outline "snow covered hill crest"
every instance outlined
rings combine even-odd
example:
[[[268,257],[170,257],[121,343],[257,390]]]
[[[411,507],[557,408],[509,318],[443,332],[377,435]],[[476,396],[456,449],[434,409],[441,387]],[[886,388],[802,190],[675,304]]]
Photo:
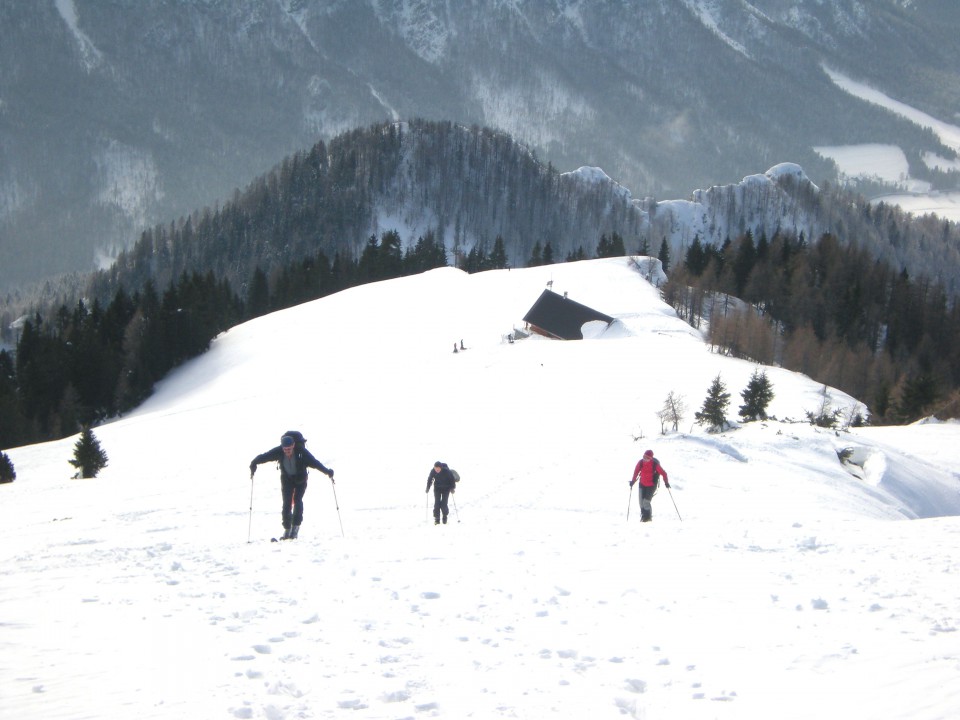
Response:
[[[138,411],[96,430],[110,463],[97,480],[69,480],[74,439],[10,450],[19,478],[0,489],[0,639],[7,662],[0,662],[0,715],[21,718],[271,718],[395,717],[742,718],[837,716],[948,718],[960,710],[953,679],[960,656],[960,610],[953,585],[960,566],[959,426],[947,423],[831,432],[801,421],[824,402],[824,388],[798,374],[766,367],[775,393],[770,420],[711,435],[691,422],[713,378],[719,375],[732,395],[731,418],[755,365],[710,353],[699,334],[675,317],[648,279],[661,276],[658,260],[620,258],[470,275],[450,268],[353,289],[237,326],[218,338],[209,352],[173,373]],[[265,464],[251,480],[247,464],[289,429],[301,429],[317,459],[335,470],[335,486],[317,472],[311,476],[301,537],[294,543],[270,544],[280,529],[277,469]],[[615,318],[611,326],[580,341],[509,337],[546,287]],[[636,462],[649,446],[663,463],[672,484],[654,497],[654,523],[640,525],[636,492],[627,485]],[[424,481],[438,458],[462,475],[446,526],[434,527]],[[686,399],[687,417],[677,432],[662,433],[656,413],[671,390]],[[860,407],[854,399],[826,388],[828,403],[846,412]]]
[[[113,461],[103,475],[105,481],[136,476],[159,481],[167,472],[160,467],[141,467],[142,436],[161,438],[184,460],[211,478],[223,474],[223,455],[245,457],[252,446],[273,440],[282,426],[302,427],[347,475],[364,476],[364,467],[386,465],[401,473],[421,467],[425,455],[468,456],[481,476],[496,474],[501,463],[540,466],[535,447],[547,440],[551,461],[590,474],[613,475],[640,446],[657,440],[662,430],[656,415],[669,391],[683,395],[688,409],[682,429],[658,440],[696,457],[708,449],[702,462],[731,456],[743,463],[753,450],[727,451],[743,438],[816,436],[832,475],[845,479],[851,474],[837,461],[836,450],[862,443],[858,436],[811,431],[800,420],[823,403],[823,388],[805,377],[776,368],[768,368],[777,396],[768,412],[782,421],[711,437],[692,421],[711,381],[719,373],[732,396],[728,418],[736,420],[739,397],[755,365],[709,353],[699,334],[677,318],[648,280],[664,279],[657,260],[618,258],[469,275],[451,267],[409,278],[360,287],[241,325],[220,336],[206,355],[175,371],[137,412],[99,429]],[[504,341],[547,285],[616,319],[608,331],[583,342],[556,342],[536,336],[513,344]],[[960,504],[939,509],[891,496],[876,504],[879,515],[912,517],[960,513]],[[22,473],[25,478],[61,475],[56,457],[73,439],[21,451],[52,459]],[[217,456],[206,459],[204,450],[190,439],[197,428],[216,429]],[[850,417],[864,408],[855,399],[830,389],[827,403]],[[873,477],[867,494],[877,500],[875,489],[886,490],[881,478]],[[286,338],[296,338],[303,350],[292,353]],[[459,354],[450,350],[463,339],[469,349]],[[864,493],[863,483],[855,482],[846,491]],[[927,470],[917,483],[938,475]],[[588,441],[593,450],[584,453],[579,444]]]

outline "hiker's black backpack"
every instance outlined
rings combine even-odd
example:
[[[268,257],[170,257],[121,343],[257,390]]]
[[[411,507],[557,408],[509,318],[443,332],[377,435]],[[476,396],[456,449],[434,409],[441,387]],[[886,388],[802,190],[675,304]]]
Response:
[[[295,442],[295,450],[301,450],[305,448],[306,440],[300,431],[287,431],[282,435],[292,437]]]
[[[441,463],[441,467],[449,471],[454,479],[455,483],[459,483],[460,479],[460,476],[458,472],[452,468],[451,469],[447,463]]]

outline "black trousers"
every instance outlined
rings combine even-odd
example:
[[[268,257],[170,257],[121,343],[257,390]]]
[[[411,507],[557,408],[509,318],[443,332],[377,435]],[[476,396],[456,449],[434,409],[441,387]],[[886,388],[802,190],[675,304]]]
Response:
[[[448,513],[448,501],[450,493],[450,489],[441,489],[434,487],[435,502],[434,504],[433,515],[436,521],[441,518],[441,512],[444,520],[446,520]]]
[[[641,521],[652,521],[652,499],[658,488],[658,484],[656,481],[653,486],[647,486],[639,485],[640,490],[639,499],[641,510]]]
[[[303,497],[307,488],[307,482],[296,483],[289,478],[281,477],[281,488],[283,501],[282,512],[282,524],[285,529],[289,529],[291,525],[298,526],[302,523],[303,515]]]

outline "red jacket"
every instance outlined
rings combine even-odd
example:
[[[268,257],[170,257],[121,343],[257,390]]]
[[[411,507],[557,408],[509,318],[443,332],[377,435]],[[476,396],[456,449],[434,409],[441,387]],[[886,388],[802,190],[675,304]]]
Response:
[[[652,487],[655,483],[654,475],[656,474],[663,477],[665,482],[669,487],[668,474],[656,458],[646,462],[642,457],[636,466],[631,480],[631,484],[639,477],[640,485],[648,487]]]

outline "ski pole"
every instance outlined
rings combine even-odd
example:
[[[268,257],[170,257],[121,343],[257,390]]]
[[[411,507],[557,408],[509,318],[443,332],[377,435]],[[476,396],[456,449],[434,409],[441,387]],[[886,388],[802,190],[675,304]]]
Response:
[[[335,484],[331,477],[331,489],[332,489],[335,501],[335,506],[337,511],[339,524],[340,524],[341,532],[342,537],[345,537],[343,529],[342,520],[340,513],[338,502],[335,489]]]
[[[451,496],[453,500],[454,507],[457,518],[457,522],[460,523],[459,513],[458,510],[455,498],[455,496],[451,495]]]
[[[667,487],[669,495],[677,513],[678,517],[682,523],[682,518],[677,507],[674,499],[672,495],[672,491],[669,485]]]
[[[254,474],[255,473],[251,472],[251,483],[250,506],[249,512],[248,531],[248,539],[247,541],[248,545],[251,541],[252,529],[252,514],[253,506],[254,484]]]
[[[630,486],[628,502],[627,521],[629,521],[630,511],[630,510],[632,503],[632,495],[633,483],[630,483]]]

